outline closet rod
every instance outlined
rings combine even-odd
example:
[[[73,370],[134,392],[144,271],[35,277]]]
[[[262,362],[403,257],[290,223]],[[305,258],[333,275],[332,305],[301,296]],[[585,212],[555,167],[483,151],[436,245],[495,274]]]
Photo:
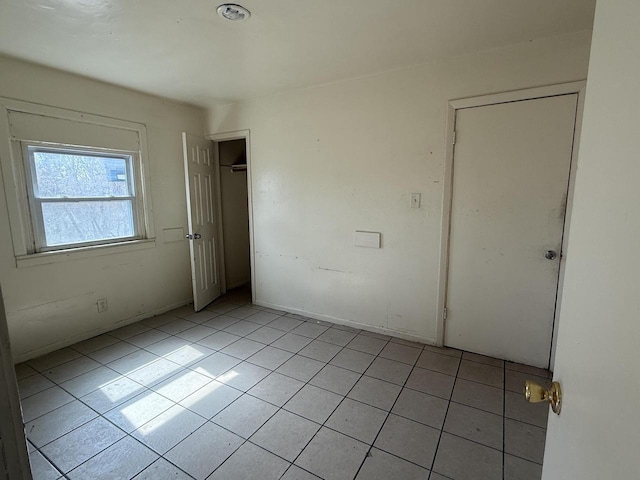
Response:
[[[220,167],[223,167],[230,168],[232,172],[242,171],[246,171],[247,170],[247,166],[246,164],[244,165],[220,165]]]

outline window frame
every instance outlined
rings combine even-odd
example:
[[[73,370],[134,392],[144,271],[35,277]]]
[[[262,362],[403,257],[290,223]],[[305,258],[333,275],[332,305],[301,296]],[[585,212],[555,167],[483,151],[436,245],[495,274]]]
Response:
[[[6,205],[9,218],[9,231],[16,268],[27,268],[92,258],[107,255],[136,252],[157,247],[151,187],[151,166],[147,137],[147,128],[144,123],[53,106],[34,103],[22,100],[0,96],[0,179],[4,186]],[[139,222],[142,227],[141,239],[36,253],[27,191],[21,143],[26,141],[45,143],[50,146],[71,145],[88,148],[102,148],[108,150],[130,150],[135,152],[140,171],[138,197],[142,205]],[[23,121],[22,128],[15,129],[9,117],[14,113],[32,117],[36,123],[25,130]],[[45,131],[40,121],[48,118]]]
[[[96,147],[82,147],[73,145],[53,144],[47,142],[23,141],[21,145],[26,191],[29,206],[28,213],[30,218],[31,232],[33,243],[33,254],[113,244],[138,240],[146,238],[144,224],[144,205],[141,198],[142,186],[141,178],[142,172],[138,152]],[[131,195],[115,197],[66,197],[52,198],[40,197],[36,194],[38,187],[35,171],[35,159],[33,155],[38,152],[46,152],[109,158],[123,158],[127,163],[128,176],[127,181]],[[50,246],[46,245],[46,239],[42,204],[46,203],[94,201],[117,201],[126,200],[131,202],[132,208],[132,222],[134,230],[134,236],[121,237],[84,242],[77,242],[54,245]]]

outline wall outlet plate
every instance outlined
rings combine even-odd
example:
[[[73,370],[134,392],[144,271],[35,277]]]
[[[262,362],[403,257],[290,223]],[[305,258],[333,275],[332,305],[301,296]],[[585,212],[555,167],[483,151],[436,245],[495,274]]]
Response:
[[[108,311],[108,302],[106,298],[102,298],[97,300],[96,304],[98,313],[102,313]]]

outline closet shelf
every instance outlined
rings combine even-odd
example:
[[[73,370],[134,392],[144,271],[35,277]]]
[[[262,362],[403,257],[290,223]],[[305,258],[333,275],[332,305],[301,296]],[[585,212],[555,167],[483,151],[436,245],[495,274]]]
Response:
[[[230,168],[232,172],[245,171],[247,170],[247,165],[245,164],[239,164],[235,165],[221,165],[221,167],[223,167]]]

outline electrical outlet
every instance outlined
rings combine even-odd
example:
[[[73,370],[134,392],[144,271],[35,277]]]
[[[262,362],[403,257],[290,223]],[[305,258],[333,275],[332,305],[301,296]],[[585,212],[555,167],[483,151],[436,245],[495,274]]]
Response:
[[[101,298],[103,299],[98,299],[96,303],[98,313],[102,313],[107,311],[108,309],[108,303],[107,298]]]

